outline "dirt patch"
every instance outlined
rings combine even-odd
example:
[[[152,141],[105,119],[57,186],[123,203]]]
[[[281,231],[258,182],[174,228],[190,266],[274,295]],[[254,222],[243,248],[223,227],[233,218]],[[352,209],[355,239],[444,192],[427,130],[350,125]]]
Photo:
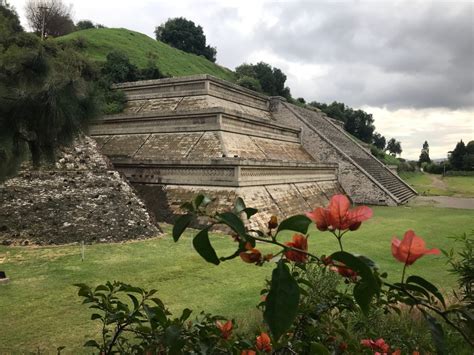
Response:
[[[440,177],[440,176],[432,174],[430,174],[428,175],[431,180],[431,186],[438,189],[444,190],[448,190],[448,186]]]
[[[473,209],[474,209],[474,198],[466,198],[443,196],[418,196],[410,202],[410,205],[417,206],[431,206],[443,208]]]

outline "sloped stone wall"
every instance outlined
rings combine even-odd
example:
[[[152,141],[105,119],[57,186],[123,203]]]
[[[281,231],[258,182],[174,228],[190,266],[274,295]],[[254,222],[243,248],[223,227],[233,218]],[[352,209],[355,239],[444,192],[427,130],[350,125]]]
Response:
[[[87,137],[82,137],[76,141],[73,147],[62,149],[55,164],[36,170],[26,167],[15,177],[0,185],[0,244],[60,244],[78,242],[97,242],[118,241],[156,236],[159,231],[143,202],[138,197],[135,191],[120,174],[112,169],[107,160],[98,150],[95,141]]]
[[[154,214],[158,221],[173,223],[177,216],[185,212],[179,208],[182,204],[193,200],[197,194],[201,193],[216,200],[208,206],[210,211],[225,211],[231,209],[237,197],[241,197],[248,207],[258,208],[259,212],[251,218],[250,223],[252,227],[266,228],[267,223],[271,216],[275,215],[281,220],[295,214],[301,214],[319,207],[327,205],[329,198],[334,194],[343,192],[336,180],[314,182],[264,185],[235,188],[228,187],[194,186],[149,184],[133,184],[143,198],[148,207]]]
[[[371,180],[344,155],[328,143],[311,127],[301,120],[291,111],[285,105],[280,103],[275,109],[272,116],[280,123],[297,128],[303,128],[302,133],[302,144],[304,148],[316,161],[324,163],[337,163],[339,166],[338,180],[345,192],[355,203],[379,205],[397,205],[396,201]],[[324,127],[322,127],[324,134]]]

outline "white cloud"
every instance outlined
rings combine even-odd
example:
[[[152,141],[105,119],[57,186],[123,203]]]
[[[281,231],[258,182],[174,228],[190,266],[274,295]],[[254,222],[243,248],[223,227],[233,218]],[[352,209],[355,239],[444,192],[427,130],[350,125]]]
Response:
[[[426,109],[400,109],[391,111],[386,108],[364,106],[362,109],[373,114],[377,130],[388,139],[393,137],[401,141],[403,151],[402,156],[409,159],[418,159],[424,141],[427,140],[430,146],[430,157],[433,159],[442,158],[446,158],[448,151],[452,150],[461,139],[466,142],[474,139],[474,111],[470,110]]]

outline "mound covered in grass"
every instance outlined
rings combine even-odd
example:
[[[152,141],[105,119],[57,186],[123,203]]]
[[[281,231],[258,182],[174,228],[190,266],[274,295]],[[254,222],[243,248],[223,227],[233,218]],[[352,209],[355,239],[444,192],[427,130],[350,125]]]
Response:
[[[145,68],[150,60],[154,61],[157,67],[167,76],[184,76],[198,74],[210,74],[225,80],[234,81],[235,79],[234,74],[231,70],[213,63],[202,56],[199,56],[181,51],[162,42],[153,39],[144,34],[126,29],[122,28],[102,28],[98,29],[89,29],[71,33],[71,34],[55,39],[60,42],[70,42],[74,44],[76,48],[90,59],[97,62],[105,62],[107,54],[115,50],[125,53],[129,58],[131,62],[141,68]]]

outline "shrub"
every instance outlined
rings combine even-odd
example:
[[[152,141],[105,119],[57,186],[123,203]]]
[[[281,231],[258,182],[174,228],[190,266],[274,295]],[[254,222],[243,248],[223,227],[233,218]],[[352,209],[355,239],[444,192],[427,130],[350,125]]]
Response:
[[[407,231],[401,240],[394,237],[391,244],[392,256],[402,264],[400,282],[388,282],[386,273],[381,272],[375,262],[361,255],[355,255],[344,250],[344,235],[360,228],[363,222],[371,218],[372,210],[365,206],[351,207],[349,199],[343,195],[334,195],[326,208],[320,207],[303,215],[292,216],[280,222],[273,215],[263,230],[251,229],[244,223],[259,211],[246,205],[239,197],[230,211],[210,212],[207,207],[213,200],[199,194],[193,201],[185,203],[182,208],[188,212],[177,219],[173,228],[173,237],[176,242],[195,218],[205,219],[209,222],[193,237],[193,246],[203,259],[215,265],[234,259],[259,266],[268,263],[276,263],[271,277],[262,291],[263,299],[258,307],[263,311],[264,326],[272,336],[263,331],[256,338],[244,339],[232,333],[233,323],[206,314],[202,320],[188,321],[191,312],[185,309],[181,317],[173,319],[160,301],[153,298],[154,291],[148,292],[119,283],[101,285],[93,290],[85,285],[80,285],[80,294],[91,307],[102,312],[91,316],[103,323],[103,345],[93,341],[86,343],[106,354],[116,351],[125,352],[137,345],[137,351],[198,353],[204,351],[209,354],[304,353],[318,354],[367,353],[401,354],[417,351],[443,354],[462,338],[472,348],[474,343],[468,334],[472,332],[471,306],[463,299],[448,306],[444,297],[435,285],[416,275],[407,275],[408,268],[420,258],[432,254],[439,254],[440,250],[426,248],[424,240],[411,230]],[[309,234],[308,229],[313,222],[319,231],[328,233],[337,239],[339,250],[328,256],[318,256],[308,251]],[[229,255],[219,257],[212,246],[209,231],[216,227],[229,230],[229,242],[235,244],[235,251]],[[472,274],[472,249],[462,256],[461,267],[453,266],[462,276],[464,286],[465,274]],[[274,253],[263,254],[258,247],[264,243],[274,248]],[[453,330],[447,333],[451,342],[447,344],[441,320]],[[282,243],[281,235],[290,232],[294,233],[290,241]],[[135,344],[124,335],[126,328],[134,338]],[[428,340],[427,332],[431,332],[432,342]],[[130,301],[122,301],[128,296]]]
[[[400,163],[397,168],[398,173],[407,172],[414,172],[417,170],[417,166],[416,162],[411,161],[409,162],[403,161],[405,162],[400,162]]]
[[[259,80],[255,78],[247,76],[242,76],[237,80],[237,84],[248,89],[258,92],[262,92],[262,89]]]
[[[441,174],[445,171],[446,167],[442,164],[432,163],[423,163],[422,166],[424,171],[429,173],[436,174]]]

